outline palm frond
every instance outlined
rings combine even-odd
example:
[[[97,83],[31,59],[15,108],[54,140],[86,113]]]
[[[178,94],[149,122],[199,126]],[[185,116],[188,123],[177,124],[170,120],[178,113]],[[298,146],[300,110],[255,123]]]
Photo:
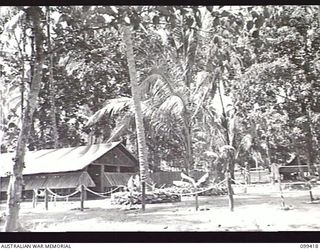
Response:
[[[104,105],[104,107],[97,111],[94,115],[89,118],[85,126],[89,126],[94,124],[100,120],[105,114],[109,117],[111,117],[123,111],[133,105],[133,103],[132,98],[126,97],[122,97],[118,98],[112,99],[106,101]]]
[[[236,158],[238,158],[238,157],[242,150],[243,151],[249,151],[251,148],[253,144],[253,140],[251,139],[253,139],[251,134],[247,134],[241,139],[243,140],[241,140],[236,153]]]
[[[143,85],[146,85],[142,88],[149,90],[152,96],[152,98],[160,99],[165,99],[170,96],[174,95],[181,99],[182,104],[183,102],[184,109],[186,109],[186,101],[187,97],[184,95],[185,91],[178,91],[177,84],[173,84],[173,82],[172,82],[163,68],[157,67],[159,68],[154,68],[151,75],[144,82],[143,80]]]
[[[170,34],[173,41],[173,44],[176,50],[176,51],[178,54],[181,53],[181,49],[183,48],[183,42],[182,44],[181,39],[183,31],[182,26],[178,26],[174,28]]]
[[[201,107],[204,103],[207,96],[209,92],[209,88],[205,88],[205,90],[203,91],[201,99],[197,102],[196,101],[197,105],[196,108],[190,120],[190,122],[192,121],[195,116],[196,118],[196,116],[198,113]]]
[[[113,130],[110,137],[107,141],[107,143],[110,142],[114,141],[116,139],[120,136],[124,134],[129,128],[131,124],[134,120],[134,113],[128,112],[124,115],[124,116],[119,122],[115,128]]]
[[[191,95],[193,96],[197,95],[197,94],[203,85],[206,85],[207,81],[208,83],[209,73],[205,71],[202,71],[198,73],[196,77],[194,90],[193,90]]]
[[[251,134],[248,134],[244,136],[241,141],[239,147],[243,147],[241,148],[246,151],[250,150],[250,149],[252,146],[252,139],[253,139]]]
[[[181,116],[183,115],[184,107],[185,109],[184,104],[179,96],[173,95],[171,96],[170,96],[161,104],[159,108],[159,112],[168,113],[177,117]]]
[[[144,95],[150,92],[150,87],[162,78],[161,77],[159,74],[150,73],[141,83],[138,87],[141,94]]]

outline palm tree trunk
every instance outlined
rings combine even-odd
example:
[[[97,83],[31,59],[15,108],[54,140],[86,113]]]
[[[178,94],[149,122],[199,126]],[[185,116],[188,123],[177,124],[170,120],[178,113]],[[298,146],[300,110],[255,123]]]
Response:
[[[191,129],[187,122],[185,120],[185,130],[186,148],[186,167],[185,165],[186,174],[188,175],[192,165],[193,165],[192,147],[192,140]]]
[[[19,215],[21,198],[23,183],[23,179],[22,174],[24,166],[24,160],[26,147],[28,140],[34,111],[36,107],[38,95],[40,90],[40,86],[42,75],[42,68],[44,59],[43,52],[43,42],[44,38],[40,24],[40,19],[41,11],[40,7],[32,6],[30,9],[30,15],[32,22],[35,36],[36,54],[34,72],[25,112],[22,123],[22,128],[20,132],[16,152],[13,169],[13,174],[10,179],[8,190],[6,221],[4,227],[4,232],[17,231],[19,226]]]
[[[148,160],[147,153],[147,148],[145,136],[145,131],[143,122],[143,118],[141,106],[141,94],[138,87],[137,74],[135,66],[135,62],[133,50],[133,45],[132,43],[130,27],[125,25],[123,27],[123,40],[126,47],[126,52],[129,71],[130,80],[132,95],[134,103],[135,113],[135,118],[137,135],[138,147],[138,153],[140,174],[140,178],[142,190],[142,210],[145,211],[145,181],[147,178]]]
[[[234,210],[234,202],[233,193],[232,184],[231,175],[229,170],[229,166],[228,169],[226,173],[227,188],[229,203],[229,208],[232,213]]]

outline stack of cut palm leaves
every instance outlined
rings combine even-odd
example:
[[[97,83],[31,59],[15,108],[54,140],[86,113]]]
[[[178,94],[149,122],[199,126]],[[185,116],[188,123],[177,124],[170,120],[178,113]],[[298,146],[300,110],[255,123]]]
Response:
[[[163,191],[164,190],[157,189],[159,190],[155,190],[152,192],[148,192],[146,195],[145,199],[147,204],[162,203],[166,203],[179,202],[181,201],[181,197],[179,195],[175,194],[169,194]],[[118,193],[113,193],[111,196],[111,204],[116,205],[140,204],[141,204],[142,194],[138,192],[116,192]]]

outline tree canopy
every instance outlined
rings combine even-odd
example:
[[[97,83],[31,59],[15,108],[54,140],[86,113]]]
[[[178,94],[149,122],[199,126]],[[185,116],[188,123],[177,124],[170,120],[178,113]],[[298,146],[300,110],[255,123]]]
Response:
[[[28,146],[29,150],[53,148],[57,139],[59,148],[122,139],[133,152],[137,153],[134,114],[132,104],[127,61],[121,35],[121,18],[134,26],[132,35],[139,87],[142,94],[142,105],[150,168],[155,170],[169,165],[184,170],[199,169],[214,170],[223,166],[223,152],[233,150],[234,164],[242,166],[247,162],[253,167],[257,165],[268,169],[271,163],[284,164],[295,153],[312,165],[319,163],[318,149],[320,136],[319,123],[319,72],[320,68],[319,55],[319,6],[128,6],[81,6],[50,6],[50,13],[44,6],[42,19],[45,39],[44,46],[44,61],[38,103],[34,114]],[[21,7],[1,7],[1,31],[0,84],[1,152],[15,151],[21,125],[21,121],[34,71],[35,44],[27,12]],[[49,112],[54,104],[55,113]]]

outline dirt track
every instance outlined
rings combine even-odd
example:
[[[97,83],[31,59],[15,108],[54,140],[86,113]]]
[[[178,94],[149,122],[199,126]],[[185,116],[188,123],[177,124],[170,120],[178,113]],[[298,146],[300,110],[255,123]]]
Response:
[[[147,205],[146,211],[134,210],[120,210],[120,207],[112,206],[108,200],[85,201],[85,211],[79,211],[79,202],[57,202],[56,206],[50,202],[49,211],[45,211],[43,202],[33,209],[31,203],[23,203],[21,211],[21,221],[24,227],[32,231],[279,231],[302,230],[320,230],[320,204],[309,204],[310,199],[308,191],[284,192],[286,204],[291,209],[283,211],[280,207],[279,193],[267,187],[261,187],[261,190],[248,190],[248,194],[244,194],[236,190],[235,201],[235,212],[228,211],[228,201],[226,196],[210,197],[199,197],[201,211],[195,211],[194,204],[194,198],[190,197],[183,198],[182,202],[176,203]],[[314,190],[315,196],[320,196],[320,190]],[[1,204],[1,211],[4,211],[4,204]],[[0,226],[3,227],[3,221]]]

